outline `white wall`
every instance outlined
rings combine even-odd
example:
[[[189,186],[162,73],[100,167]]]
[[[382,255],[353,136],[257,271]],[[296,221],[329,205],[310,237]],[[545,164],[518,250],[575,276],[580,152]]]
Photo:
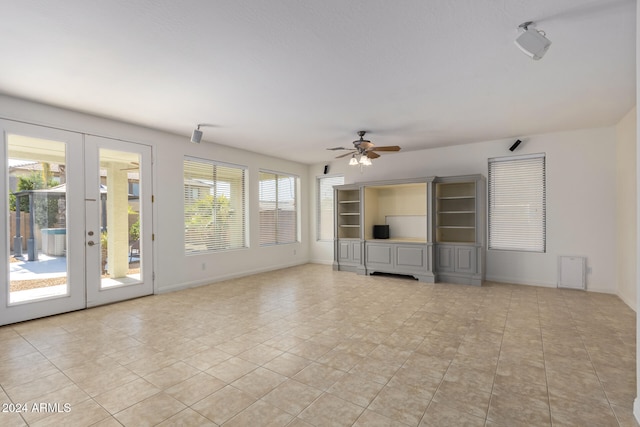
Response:
[[[636,263],[637,253],[636,244],[637,232],[636,217],[637,213],[636,204],[637,193],[636,174],[636,137],[637,112],[634,107],[616,126],[616,223],[617,241],[616,254],[617,286],[618,294],[623,301],[636,311]]]
[[[345,160],[331,162],[331,172],[345,174],[345,183],[416,177],[479,174],[488,175],[488,158],[529,153],[546,153],[547,176],[547,252],[543,254],[499,251],[487,251],[486,278],[494,281],[547,286],[557,286],[557,256],[562,255],[579,255],[588,257],[588,267],[593,270],[587,277],[588,290],[616,293],[615,261],[616,239],[616,193],[616,133],[614,127],[609,127],[520,137],[524,141],[513,154],[508,149],[515,139],[489,141],[457,146],[416,151],[384,154],[361,173],[358,167],[348,166]],[[333,256],[331,243],[312,241],[311,258],[314,262],[330,262]],[[320,171],[320,164],[311,168]]]
[[[186,136],[178,136],[4,96],[0,100],[0,116],[40,124],[150,144],[155,151],[156,239],[156,290],[163,291],[301,263],[309,261],[331,263],[333,255],[333,242],[316,242],[315,237],[315,178],[322,175],[324,164],[309,166],[210,143],[190,144]],[[523,143],[515,154],[545,152],[547,156],[547,252],[543,254],[491,251],[487,252],[487,279],[495,281],[555,286],[557,279],[557,255],[586,255],[592,272],[588,277],[588,289],[598,291],[617,293],[616,260],[616,137],[627,129],[626,118],[618,127],[592,129],[521,137]],[[258,169],[263,168],[297,174],[301,179],[301,196],[302,242],[298,244],[263,248],[258,247],[258,215],[250,215],[250,249],[216,254],[185,256],[182,247],[183,235],[182,210],[174,208],[182,205],[182,189],[181,162],[184,154],[244,165],[249,167],[249,211],[257,212]],[[442,176],[480,173],[487,176],[487,158],[513,154],[506,149],[512,143],[511,139],[482,142],[466,145],[417,151],[385,154],[360,174],[359,168],[348,166],[346,161],[335,161],[330,164],[330,174],[344,174],[346,183],[365,181],[438,175]],[[632,294],[625,288],[625,298]]]
[[[221,280],[228,278],[309,262],[309,193],[303,189],[308,188],[309,166],[210,143],[193,144],[189,142],[190,135],[175,135],[105,119],[0,95],[0,117],[41,125],[46,125],[83,133],[88,133],[152,145],[155,159],[154,203],[155,261],[155,288],[157,293]],[[249,232],[250,245],[248,249],[212,254],[189,256],[184,255],[184,235],[182,159],[186,155],[248,166],[248,209],[250,221]],[[301,242],[296,244],[266,247],[259,247],[258,190],[258,173],[261,168],[294,174],[300,176]],[[215,130],[207,130],[205,134],[205,141],[208,134],[215,138]]]

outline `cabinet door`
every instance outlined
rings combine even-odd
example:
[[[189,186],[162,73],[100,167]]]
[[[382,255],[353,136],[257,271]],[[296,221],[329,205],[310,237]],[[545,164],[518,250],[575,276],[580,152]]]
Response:
[[[462,273],[475,273],[476,269],[475,262],[475,253],[476,249],[473,247],[469,247],[459,246],[455,248],[455,271]]]
[[[438,245],[436,253],[436,262],[437,270],[443,272],[452,272],[455,270],[454,263],[454,247],[446,245]]]
[[[411,246],[407,245],[408,246],[396,246],[396,267],[410,269],[414,270],[417,269],[421,270],[425,268],[426,262],[425,247],[415,245]]]
[[[368,245],[366,252],[366,262],[368,266],[374,264],[392,266],[392,249],[391,245],[377,245]]]
[[[351,261],[358,263],[361,261],[361,245],[360,241],[353,241],[355,242],[351,242]]]
[[[338,258],[339,262],[347,262],[350,260],[351,246],[351,242],[345,241],[339,241],[338,246]]]

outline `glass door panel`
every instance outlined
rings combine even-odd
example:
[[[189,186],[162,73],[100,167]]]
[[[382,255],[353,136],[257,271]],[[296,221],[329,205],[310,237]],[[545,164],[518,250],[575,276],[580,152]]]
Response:
[[[139,195],[141,154],[100,148],[99,153],[100,175],[100,207],[99,212],[101,228],[100,248],[101,262],[101,272],[100,289],[118,286],[134,285],[142,282],[140,248],[140,210]]]
[[[149,146],[112,140],[87,135],[86,144],[87,172],[86,210],[87,226],[87,305],[91,306],[151,294],[153,290],[151,272],[151,150]]]
[[[62,142],[32,138],[14,134],[8,134],[9,194],[10,242],[12,253],[9,258],[10,270],[9,303],[26,302],[48,297],[68,295],[66,245],[66,178],[65,174],[66,160],[66,144]]]
[[[78,134],[7,121],[0,121],[4,136],[2,154],[6,167],[0,181],[5,192],[0,207],[5,213],[6,222],[2,228],[5,262],[0,272],[5,280],[0,299],[0,324],[4,324],[81,308],[85,301],[83,281],[82,220],[83,169],[82,160],[82,138]]]

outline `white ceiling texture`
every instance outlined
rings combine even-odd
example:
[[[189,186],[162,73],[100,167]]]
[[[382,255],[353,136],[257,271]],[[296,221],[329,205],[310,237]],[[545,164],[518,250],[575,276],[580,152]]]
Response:
[[[186,145],[197,122],[217,125],[204,130],[203,143],[213,142],[306,163],[324,162],[339,154],[325,149],[337,146],[350,147],[358,130],[369,130],[368,138],[377,145],[401,145],[404,151],[570,129],[613,125],[635,105],[635,0],[162,0],[0,0],[0,92],[184,135]],[[545,57],[536,62],[514,46],[519,24],[531,20],[553,42]]]

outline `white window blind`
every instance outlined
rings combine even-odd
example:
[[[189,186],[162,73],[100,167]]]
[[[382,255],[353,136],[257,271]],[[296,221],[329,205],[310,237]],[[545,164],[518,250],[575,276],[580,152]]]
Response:
[[[344,184],[344,176],[333,176],[331,177],[319,177],[318,180],[317,193],[318,197],[317,202],[317,240],[332,240],[334,236],[334,191],[333,186]]]
[[[540,252],[546,252],[546,195],[545,154],[528,155],[489,159],[489,249]]]
[[[245,218],[245,181],[246,171],[245,167],[217,163],[210,161],[192,158],[184,158],[184,213],[185,235],[185,253],[192,254],[213,251],[219,251],[242,248],[246,247]]]
[[[297,205],[297,177],[271,172],[261,171],[259,175],[259,204],[260,226],[260,246],[293,243],[297,241],[298,232]]]

